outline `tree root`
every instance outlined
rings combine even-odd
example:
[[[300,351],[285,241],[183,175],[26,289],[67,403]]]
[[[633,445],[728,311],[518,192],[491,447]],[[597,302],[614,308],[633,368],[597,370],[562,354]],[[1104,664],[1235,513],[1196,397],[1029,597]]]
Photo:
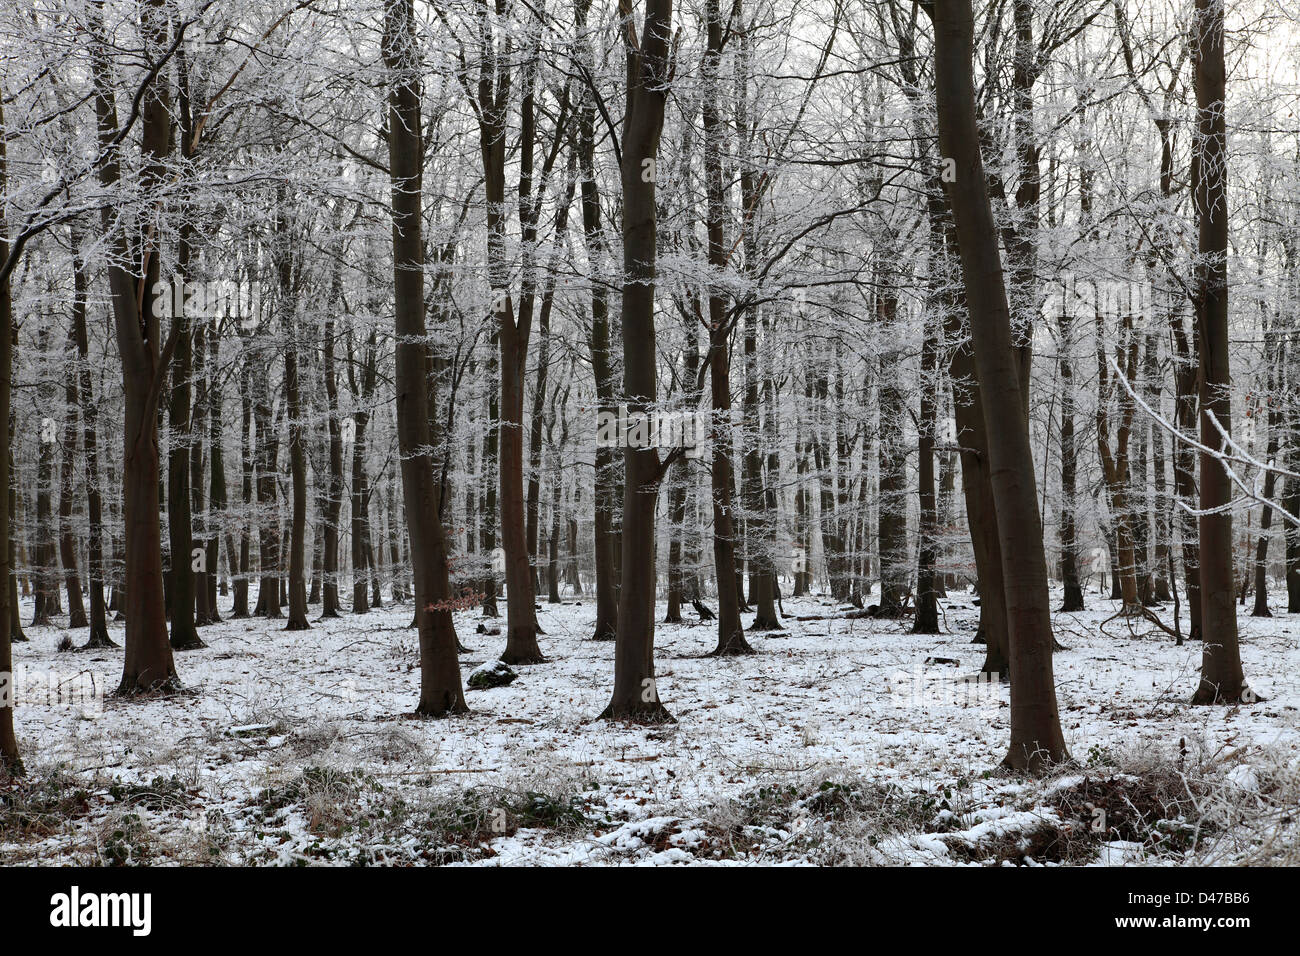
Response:
[[[1149,608],[1139,603],[1122,607],[1117,613],[1108,618],[1099,625],[1099,629],[1107,638],[1115,636],[1106,631],[1106,626],[1117,619],[1123,618],[1128,627],[1130,635],[1137,640],[1138,636],[1133,626],[1134,619],[1141,618],[1152,624],[1170,636],[1177,638],[1177,633],[1171,628],[1163,623],[1157,615]]]

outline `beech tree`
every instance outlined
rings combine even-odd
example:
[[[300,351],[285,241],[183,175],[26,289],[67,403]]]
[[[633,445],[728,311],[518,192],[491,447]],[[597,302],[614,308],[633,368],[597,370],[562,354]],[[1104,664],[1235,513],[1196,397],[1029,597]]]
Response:
[[[1193,42],[1193,69],[1197,108],[1197,130],[1193,158],[1192,181],[1198,228],[1198,254],[1195,270],[1195,311],[1199,364],[1200,440],[1211,449],[1223,449],[1231,431],[1231,415],[1227,259],[1229,229],[1226,189],[1227,175],[1226,90],[1223,0],[1196,0]],[[1232,502],[1231,482],[1211,451],[1200,452],[1199,545],[1202,658],[1201,681],[1192,699],[1196,703],[1236,703],[1249,693],[1242,674],[1234,597],[1232,514],[1223,508]]]
[[[440,513],[440,490],[429,454],[429,352],[425,325],[423,285],[424,248],[421,236],[423,139],[421,135],[420,64],[416,46],[413,0],[385,0],[383,54],[389,76],[388,131],[389,161],[392,184],[397,393],[397,409],[403,490],[415,577],[416,621],[420,639],[421,691],[416,713],[432,718],[466,711],[457,659],[457,640],[452,620],[446,549]]]
[[[12,595],[7,580],[12,572],[8,548],[0,548],[0,569],[5,580],[0,582],[0,633],[0,674],[4,675],[4,694],[0,699],[0,768],[8,775],[20,775],[23,770],[15,732],[12,675],[14,671],[10,627]],[[10,412],[12,377],[12,337],[10,333],[14,323],[10,277],[6,274],[0,277],[0,418],[5,423],[0,429],[0,489],[8,490],[10,481],[10,439],[7,424]],[[0,541],[8,542],[10,538],[10,522],[9,499],[7,493],[0,493]],[[7,258],[10,252],[9,223],[0,211],[0,252]],[[8,189],[8,167],[5,140],[0,137],[0,189]],[[0,95],[0,127],[4,122],[3,99]]]
[[[121,361],[125,402],[123,480],[125,583],[125,660],[119,694],[151,693],[174,686],[177,679],[165,617],[160,523],[156,497],[159,479],[157,412],[179,329],[175,325],[166,342],[162,340],[158,297],[143,294],[159,283],[160,267],[156,249],[138,246],[124,227],[115,223],[107,205],[102,212],[102,228],[114,251],[108,270],[114,321]],[[154,51],[155,68],[138,101],[141,119],[141,184],[145,191],[160,184],[172,141],[169,93],[156,78],[164,51],[177,49],[185,36],[181,28],[169,39],[164,0],[152,0],[141,8],[141,32],[147,46]],[[99,166],[99,180],[109,191],[121,182],[121,165],[113,152],[121,138],[111,65],[98,36],[92,64],[98,134],[101,148],[109,156]],[[102,32],[102,20],[93,24]]]
[[[974,20],[969,0],[935,0],[930,11],[935,30],[935,77],[940,153],[954,164],[947,191],[961,258],[972,343],[988,441],[988,453],[1005,582],[1011,686],[1011,746],[1004,763],[1017,770],[1041,770],[1068,757],[1059,721],[1052,665],[1053,640],[1033,464],[1027,426],[1011,425],[1025,421],[1017,362],[995,230],[979,143],[972,75]]]
[[[669,76],[672,0],[647,0],[640,39],[631,20],[626,24],[627,66],[627,107],[621,143],[621,178],[623,190],[623,268],[622,311],[624,391],[629,415],[646,414],[657,398],[655,359],[655,298],[657,220],[655,182]],[[622,516],[621,573],[616,637],[614,685],[610,703],[601,716],[614,719],[663,720],[672,719],[660,699],[654,670],[654,607],[655,553],[654,514],[663,467],[657,448],[628,446],[624,450],[625,479]]]

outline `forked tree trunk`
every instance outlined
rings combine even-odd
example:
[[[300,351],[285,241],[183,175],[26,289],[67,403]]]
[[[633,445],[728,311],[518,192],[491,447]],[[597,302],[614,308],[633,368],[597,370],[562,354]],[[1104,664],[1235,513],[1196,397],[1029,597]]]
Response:
[[[143,296],[158,279],[158,255],[133,249],[127,231],[114,222],[112,210],[106,204],[101,211],[104,231],[110,235],[116,258],[109,268],[112,307],[123,374],[124,414],[123,515],[125,534],[125,649],[123,675],[117,693],[126,695],[171,689],[177,682],[165,615],[158,496],[160,473],[157,427],[159,403],[175,341],[160,347],[160,322],[153,303]],[[170,148],[170,105],[162,77],[150,85],[143,102],[141,138],[146,191],[161,179],[161,163]],[[118,132],[110,67],[100,39],[92,67],[99,141],[110,158],[100,166],[99,175],[103,187],[112,192],[120,180],[119,165],[111,145]],[[160,0],[152,0],[142,10],[142,23],[150,48],[161,48],[167,27]],[[126,263],[141,262],[143,276],[127,271]],[[102,24],[97,17],[91,29],[102,36]]]
[[[628,22],[627,101],[622,140],[624,275],[622,292],[624,388],[629,414],[644,414],[657,399],[654,311],[657,218],[655,172],[669,76],[669,45],[672,29],[672,0],[647,0],[640,46],[632,42],[633,24]],[[612,698],[601,717],[650,721],[672,720],[659,697],[654,665],[655,542],[654,515],[662,471],[657,450],[651,447],[624,448],[625,474],[622,533],[622,561]]]
[[[357,407],[352,416],[353,426],[353,448],[351,468],[351,554],[353,589],[352,613],[367,613],[370,609],[366,572],[368,565],[368,554],[365,546],[368,533],[368,499],[366,473],[367,434],[369,419],[369,402],[375,386],[377,373],[376,334],[373,328],[368,337],[359,376],[355,371],[351,335],[349,335],[349,355],[348,374],[352,392],[357,402]]]
[[[1106,333],[1099,302],[1096,314],[1096,348],[1098,372],[1098,396],[1096,414],[1096,435],[1103,476],[1108,490],[1115,536],[1115,560],[1113,571],[1118,577],[1123,614],[1140,613],[1141,605],[1138,585],[1135,531],[1136,517],[1130,502],[1132,487],[1129,463],[1129,451],[1136,406],[1129,393],[1135,388],[1138,370],[1139,339],[1133,328],[1133,317],[1127,314],[1121,318],[1118,330],[1117,360],[1126,386],[1111,369],[1105,354]],[[1111,428],[1112,418],[1107,408],[1113,395],[1117,401],[1118,413],[1112,450]]]
[[[945,287],[951,290],[945,297],[944,310],[945,339],[955,344],[949,355],[949,377],[952,391],[955,439],[958,447],[965,507],[976,570],[977,587],[980,597],[980,617],[975,643],[985,643],[985,658],[980,672],[1009,680],[1007,605],[996,511],[991,482],[985,416],[974,363],[969,319],[964,316],[964,298],[958,279],[960,257],[952,215],[945,208],[931,211],[941,217],[944,246]]]
[[[493,301],[491,306],[500,360],[500,415],[498,475],[500,500],[500,530],[507,603],[506,646],[500,659],[509,664],[535,664],[545,660],[537,643],[534,583],[526,524],[523,437],[524,378],[531,330],[533,305],[531,257],[525,264],[524,289],[519,297],[519,314],[516,322],[515,304],[509,292],[505,236],[506,129],[513,63],[506,58],[506,40],[495,37],[491,18],[481,18],[481,61],[477,98],[487,217],[487,272]],[[525,64],[521,107],[520,196],[524,248],[534,236],[535,224],[530,215],[534,140],[533,91],[536,63]]]

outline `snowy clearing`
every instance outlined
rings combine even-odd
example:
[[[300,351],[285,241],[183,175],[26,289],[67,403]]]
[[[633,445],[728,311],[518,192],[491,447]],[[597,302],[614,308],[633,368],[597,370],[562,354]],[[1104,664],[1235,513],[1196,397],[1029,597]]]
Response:
[[[92,672],[115,687],[122,651],[58,652],[63,627],[32,627],[15,651],[20,694],[16,720],[30,780],[4,791],[0,811],[0,863],[490,864],[857,863],[1296,863],[1295,803],[1300,789],[1300,620],[1240,618],[1245,673],[1262,701],[1248,707],[1191,707],[1201,648],[1116,622],[1098,631],[1115,606],[1091,593],[1086,614],[1056,616],[1056,674],[1065,736],[1077,766],[1050,780],[1029,782],[995,772],[1008,741],[1007,686],[974,681],[984,648],[970,643],[979,614],[968,594],[943,601],[948,635],[911,636],[906,622],[837,619],[830,599],[786,600],[785,633],[749,635],[757,655],[715,660],[713,625],[659,625],[656,638],[659,693],[678,723],[647,727],[595,720],[610,696],[613,644],[591,641],[592,603],[538,606],[548,663],[519,668],[511,685],[467,692],[472,716],[439,721],[408,719],[417,696],[418,672],[410,603],[314,624],[309,632],[289,633],[260,618],[230,621],[201,630],[209,648],[177,655],[186,695],[160,699],[63,705],[22,700],[22,684]],[[475,632],[483,617],[476,611],[457,614],[463,675],[500,654],[502,636]]]

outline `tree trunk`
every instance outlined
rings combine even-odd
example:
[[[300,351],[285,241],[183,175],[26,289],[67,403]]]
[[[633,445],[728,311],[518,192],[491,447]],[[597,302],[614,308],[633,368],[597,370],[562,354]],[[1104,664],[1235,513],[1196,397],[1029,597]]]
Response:
[[[323,591],[322,619],[338,617],[340,608],[338,587],[339,571],[339,529],[342,504],[345,493],[343,470],[343,447],[338,410],[337,377],[335,366],[335,321],[332,311],[325,317],[323,361],[328,414],[329,466],[326,502],[323,516],[324,538],[322,561]],[[341,292],[341,276],[336,268],[333,284],[336,293]],[[340,295],[331,295],[331,307],[340,301]]]
[[[74,254],[73,334],[76,342],[80,385],[78,394],[81,410],[87,496],[88,536],[87,548],[90,615],[89,623],[90,633],[85,648],[117,647],[108,634],[104,591],[105,573],[103,546],[103,507],[99,479],[98,429],[98,408],[93,395],[89,356],[86,308],[89,280],[81,253],[83,237],[78,226],[72,226],[72,243]]]
[[[973,17],[970,0],[934,0],[936,97],[941,154],[954,162],[956,181],[947,185],[961,256],[974,355],[988,437],[990,471],[1005,578],[1011,677],[1011,744],[1004,762],[1011,769],[1039,772],[1068,758],[1060,726],[1053,677],[1053,646],[1046,567],[1028,429],[995,228],[979,145],[973,78]]]
[[[1198,133],[1194,147],[1193,194],[1198,221],[1198,255],[1195,271],[1195,312],[1198,335],[1200,402],[1200,440],[1203,446],[1218,449],[1224,444],[1214,421],[1230,434],[1231,420],[1227,269],[1228,234],[1225,101],[1224,10],[1221,0],[1196,0],[1194,72],[1198,112]],[[1209,452],[1200,452],[1199,544],[1203,651],[1201,679],[1192,703],[1239,703],[1247,692],[1240,659],[1234,593],[1232,549],[1231,483],[1219,461]]]
[[[208,599],[208,622],[213,624],[221,622],[217,601],[221,530],[228,507],[223,447],[224,432],[222,375],[218,365],[220,346],[219,330],[215,322],[207,325],[207,364],[209,375],[207,390],[207,408],[209,455],[209,490],[208,494],[206,576]],[[223,596],[227,591],[224,579],[219,590]],[[234,552],[231,548],[228,552],[228,564]],[[227,535],[228,546],[233,539]]]
[[[176,341],[168,406],[170,429],[167,476],[168,527],[170,547],[170,570],[171,647],[175,650],[190,650],[206,647],[195,627],[196,592],[192,556],[193,550],[190,471],[191,421],[191,386],[195,329],[181,301],[172,310],[172,335]],[[186,283],[190,263],[192,226],[187,222],[182,224],[178,247],[175,283]]]
[[[59,440],[57,422],[53,417],[45,416],[40,421],[36,498],[36,532],[32,555],[35,564],[34,573],[35,582],[32,626],[52,625],[57,609],[56,602],[58,593],[56,544],[51,497],[56,446]],[[49,380],[38,385],[37,400],[42,409],[53,410],[56,399]],[[48,324],[38,330],[38,353],[43,364],[50,364],[49,335],[50,329]]]
[[[1267,365],[1267,383],[1264,401],[1267,407],[1266,418],[1268,430],[1264,462],[1274,462],[1278,454],[1280,431],[1283,424],[1280,399],[1277,393],[1278,375],[1281,364],[1281,348],[1274,331],[1270,329],[1266,331],[1265,358]],[[1267,560],[1273,509],[1268,505],[1262,505],[1254,564],[1254,582],[1255,598],[1252,617],[1271,617],[1267,597]],[[1276,472],[1269,469],[1264,476],[1263,497],[1266,501],[1272,500],[1276,489]]]
[[[5,693],[0,695],[0,769],[10,776],[22,775],[23,769],[15,734],[12,679],[13,667],[10,628],[4,625],[10,620],[12,593],[8,583],[11,579],[12,564],[6,543],[10,540],[10,518],[9,499],[5,491],[10,485],[10,439],[8,427],[11,399],[13,343],[11,333],[13,326],[12,302],[10,278],[6,275],[0,281],[0,674],[4,675]],[[0,259],[6,258],[10,251],[8,224],[0,207]],[[7,159],[5,138],[0,137],[0,192],[7,192]],[[5,128],[2,100],[0,102],[0,128]],[[78,258],[77,275],[83,275]],[[84,319],[84,295],[80,300]]]
[[[647,0],[641,44],[628,43],[627,98],[621,149],[623,196],[624,275],[622,293],[624,389],[629,415],[645,414],[657,398],[654,311],[657,220],[655,170],[667,91],[673,0]],[[622,562],[616,638],[614,688],[603,718],[660,721],[672,719],[659,697],[654,666],[655,541],[654,512],[662,472],[658,452],[652,447],[626,447],[622,532]]]
[[[277,505],[278,439],[273,427],[269,382],[272,359],[267,356],[262,358],[252,377],[253,417],[256,430],[255,460],[259,545],[259,591],[254,614],[271,619],[282,618],[280,582],[280,519]]]
[[[123,515],[125,532],[125,649],[123,675],[117,693],[126,695],[170,689],[177,684],[164,607],[158,492],[160,473],[157,427],[159,403],[175,341],[160,347],[160,325],[155,298],[147,294],[142,304],[139,290],[151,293],[159,275],[157,252],[133,249],[127,230],[115,223],[112,210],[104,205],[100,216],[116,254],[109,270],[112,307],[123,374],[124,407]],[[161,78],[152,83],[143,98],[141,139],[146,193],[162,178],[161,162],[171,148],[170,98]],[[93,68],[97,122],[100,144],[111,157],[99,167],[100,182],[109,192],[116,188],[120,177],[118,160],[110,145],[119,133],[108,62],[102,46],[102,24],[97,17],[91,27],[99,39]],[[140,15],[149,48],[161,48],[167,29],[162,0],[150,0]],[[141,275],[127,271],[126,263],[139,262]]]
[[[1288,613],[1300,613],[1300,524],[1295,521],[1286,521],[1284,543],[1285,551],[1285,574],[1288,597]],[[1300,518],[1300,480],[1293,478],[1286,478],[1286,489],[1282,502],[1284,508],[1293,519]],[[1300,457],[1294,443],[1288,455],[1288,468],[1294,471],[1300,463]]]
[[[428,354],[424,316],[423,281],[424,250],[421,236],[423,144],[420,129],[419,62],[415,45],[413,0],[385,0],[383,56],[389,72],[389,153],[393,211],[396,409],[401,470],[415,582],[415,611],[420,643],[421,691],[417,714],[433,717],[466,712],[457,654],[458,643],[453,622],[447,558],[440,509],[441,486],[430,455]]]
[[[593,541],[596,599],[596,619],[593,636],[594,640],[615,640],[618,616],[618,564],[619,534],[615,525],[619,508],[620,458],[613,449],[598,442],[595,452]],[[589,272],[597,276],[607,264],[609,254],[601,221],[601,201],[594,162],[596,104],[592,96],[586,96],[577,118],[581,209]],[[617,415],[616,378],[611,348],[608,294],[604,283],[591,283],[591,325],[589,344],[598,416]],[[578,0],[575,10],[581,51],[588,70],[595,68],[592,52],[585,38],[586,13],[591,0]]]
[[[77,441],[77,410],[79,405],[77,375],[74,363],[75,329],[71,329],[68,338],[69,348],[65,348],[65,414],[62,435],[62,453],[59,508],[60,528],[60,561],[64,570],[65,584],[68,602],[70,629],[84,628],[88,626],[77,563],[76,533],[72,525],[74,494],[74,472]]]
[[[880,358],[881,368],[878,382],[879,410],[877,453],[878,458],[877,539],[881,586],[879,612],[882,617],[895,618],[903,616],[908,590],[907,491],[906,452],[904,440],[905,397],[897,379],[896,368],[900,355],[885,353]],[[895,326],[897,304],[896,293],[886,287],[877,291],[877,322],[883,331]],[[864,491],[867,481],[865,473],[862,478]],[[860,553],[867,551],[864,546],[859,548]]]
[[[370,609],[366,572],[368,565],[366,545],[368,521],[368,499],[366,473],[367,432],[369,420],[368,404],[375,385],[377,372],[376,333],[372,328],[367,340],[364,357],[359,376],[353,371],[351,340],[349,335],[349,377],[357,407],[353,414],[353,445],[351,477],[351,555],[353,587],[352,613],[367,613]]]
[[[725,292],[719,283],[711,282],[707,291],[712,413],[712,486],[715,572],[718,584],[718,639],[713,655],[726,656],[753,653],[745,639],[740,614],[741,600],[735,549],[737,535],[734,521],[730,365],[731,322],[727,316]],[[706,0],[707,51],[705,58],[705,93],[702,106],[704,141],[704,168],[706,183],[706,224],[708,261],[714,276],[724,272],[730,252],[723,233],[726,214],[721,150],[723,131],[718,105],[718,76],[721,56],[723,24],[717,0]],[[652,389],[648,394],[652,402],[654,395]],[[738,581],[734,590],[729,584]]]
[[[919,533],[915,611],[912,634],[940,634],[936,586],[936,571],[938,520],[935,481],[935,438],[938,414],[937,408],[939,327],[935,319],[927,315],[923,334],[919,385],[921,392],[919,407],[917,448],[918,462]],[[930,197],[930,298],[935,305],[942,306],[943,248],[940,228],[942,196],[933,192]]]
[[[1075,411],[1074,374],[1072,358],[1073,340],[1073,317],[1068,304],[1063,304],[1058,323],[1058,338],[1061,402],[1059,438],[1061,466],[1060,534],[1061,554],[1061,576],[1064,589],[1064,597],[1060,612],[1079,612],[1084,610],[1083,591],[1079,576],[1079,558],[1076,521],[1077,495],[1077,456],[1075,440]]]
[[[309,630],[305,570],[305,533],[307,502],[306,430],[299,377],[298,328],[291,248],[288,242],[285,210],[279,208],[281,247],[278,251],[281,300],[281,322],[286,337],[285,350],[285,387],[288,422],[288,446],[292,484],[292,503],[288,587],[288,616],[285,630]]]

